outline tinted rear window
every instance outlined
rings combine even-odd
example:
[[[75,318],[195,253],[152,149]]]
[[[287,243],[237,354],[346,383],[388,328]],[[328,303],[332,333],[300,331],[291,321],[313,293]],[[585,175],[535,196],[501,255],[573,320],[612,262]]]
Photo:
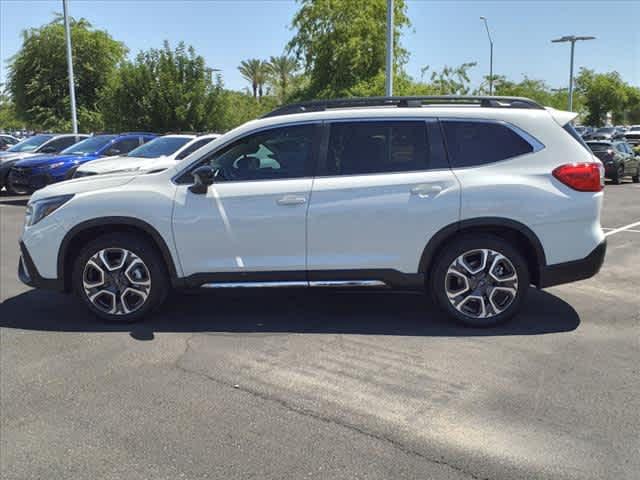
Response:
[[[586,143],[582,137],[571,124],[572,123],[568,123],[564,125],[563,129],[568,133],[581,145],[586,149],[589,150],[589,149]]]
[[[498,123],[458,121],[443,121],[442,123],[452,168],[470,167],[500,161],[533,152],[532,145],[507,126]]]
[[[611,144],[605,143],[587,143],[588,147],[594,152],[600,152],[605,151],[612,148]]]

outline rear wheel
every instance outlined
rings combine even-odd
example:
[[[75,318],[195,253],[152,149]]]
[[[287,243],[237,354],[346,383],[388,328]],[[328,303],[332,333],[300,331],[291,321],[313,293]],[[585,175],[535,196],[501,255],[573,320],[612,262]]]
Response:
[[[467,326],[476,327],[486,327],[496,325],[508,320],[518,312],[529,288],[530,278],[526,262],[518,250],[502,239],[491,235],[479,234],[465,236],[453,241],[437,259],[431,271],[430,288],[437,304],[455,320]]]
[[[129,322],[138,320],[162,304],[169,290],[169,278],[161,256],[151,244],[143,238],[130,234],[116,234],[103,236],[87,244],[81,251],[74,265],[73,278],[73,287],[75,292],[92,312],[101,318],[110,321]]]
[[[636,171],[636,173],[633,177],[632,175],[632,182],[635,183],[640,183],[640,167],[639,165]]]
[[[624,176],[624,168],[621,164],[617,169],[616,173],[613,177],[612,180],[614,184],[619,185],[622,183],[622,180]]]

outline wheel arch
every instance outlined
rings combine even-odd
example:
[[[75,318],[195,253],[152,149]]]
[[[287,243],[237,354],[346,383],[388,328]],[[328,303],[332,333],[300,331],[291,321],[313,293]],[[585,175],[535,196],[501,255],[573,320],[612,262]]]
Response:
[[[102,217],[82,222],[72,228],[64,237],[58,253],[57,264],[58,277],[66,292],[71,291],[71,282],[74,254],[81,246],[103,234],[118,232],[137,234],[149,241],[161,254],[170,276],[171,283],[176,283],[178,277],[175,263],[168,246],[161,234],[151,225],[139,219],[131,217]]]
[[[468,219],[446,226],[439,231],[430,239],[422,253],[419,265],[419,273],[428,274],[434,259],[449,241],[462,234],[475,233],[489,233],[502,238],[514,244],[526,259],[532,283],[537,286],[540,284],[541,272],[546,265],[546,258],[544,250],[538,237],[529,227],[515,220],[499,217],[479,217],[481,218]]]

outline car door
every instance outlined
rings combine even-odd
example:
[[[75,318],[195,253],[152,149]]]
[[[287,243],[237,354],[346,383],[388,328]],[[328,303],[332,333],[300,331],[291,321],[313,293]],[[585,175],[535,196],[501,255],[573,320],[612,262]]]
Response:
[[[207,274],[207,278],[232,280],[305,280],[306,256],[306,217],[311,190],[317,126],[310,123],[261,130],[244,136],[209,154],[176,179],[178,185],[173,216],[174,236],[184,275]],[[216,181],[205,194],[192,193],[189,188],[193,181],[190,171],[204,164],[210,164],[216,171]],[[215,271],[220,275],[211,276]]]
[[[459,184],[448,165],[437,120],[412,120],[384,120],[332,121],[325,126],[325,136],[317,174],[314,182],[308,216],[308,256],[309,280],[348,279],[363,279],[367,276],[379,280],[391,271],[417,273],[421,256],[428,241],[437,231],[459,220],[460,197]]]

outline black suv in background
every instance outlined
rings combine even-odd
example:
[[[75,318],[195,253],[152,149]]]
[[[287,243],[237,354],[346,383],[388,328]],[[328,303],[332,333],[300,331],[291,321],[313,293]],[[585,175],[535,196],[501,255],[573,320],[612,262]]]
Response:
[[[591,150],[602,162],[605,168],[605,176],[613,181],[614,184],[620,184],[625,176],[630,176],[635,184],[640,182],[640,158],[636,157],[632,149],[628,143],[624,141],[586,141],[587,144]]]

